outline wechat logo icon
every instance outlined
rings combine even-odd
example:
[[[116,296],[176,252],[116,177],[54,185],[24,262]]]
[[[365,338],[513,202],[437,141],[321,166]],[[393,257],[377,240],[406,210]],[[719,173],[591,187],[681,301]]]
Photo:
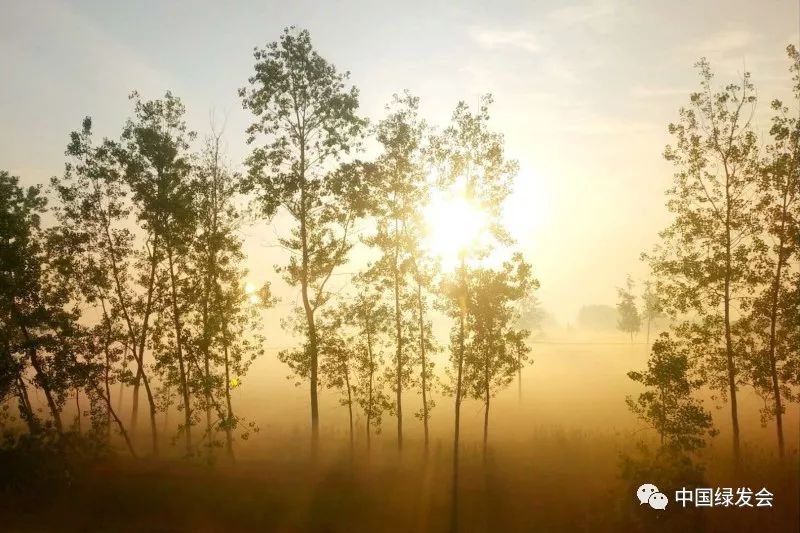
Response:
[[[661,493],[655,485],[647,483],[640,486],[636,493],[641,505],[648,503],[653,509],[662,510],[666,509],[669,500],[665,494]]]

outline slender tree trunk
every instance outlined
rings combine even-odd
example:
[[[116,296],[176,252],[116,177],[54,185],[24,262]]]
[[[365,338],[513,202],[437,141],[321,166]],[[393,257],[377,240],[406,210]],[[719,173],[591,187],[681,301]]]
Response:
[[[352,397],[352,393],[350,381],[349,376],[349,370],[345,368],[345,381],[347,393],[347,398],[349,421],[349,434],[350,454],[352,459],[354,452],[354,431],[353,416]]]
[[[422,410],[424,434],[424,448],[427,455],[429,448],[429,419],[427,393],[427,365],[425,339],[424,309],[422,295],[422,287],[418,276],[417,285],[417,302],[419,317],[419,326],[420,344],[421,366],[422,404]]]
[[[460,414],[462,393],[463,364],[465,352],[465,323],[467,308],[468,290],[466,276],[466,264],[465,259],[462,254],[461,262],[462,292],[460,304],[459,327],[459,342],[457,362],[457,370],[455,400],[454,446],[454,484],[457,484],[457,478],[459,459]],[[454,485],[454,491],[458,490]]]
[[[136,347],[137,338],[131,321],[124,307],[123,312],[127,322],[131,339],[133,343],[132,352],[137,364],[137,371],[133,394],[131,433],[135,436],[136,423],[138,419],[138,409],[139,381],[144,385],[150,410],[150,416],[152,447],[154,455],[159,456],[158,435],[156,421],[156,407],[154,398],[150,387],[148,378],[144,372],[144,358],[149,320],[152,309],[157,262],[158,242],[157,234],[154,238],[153,248],[150,259],[150,271],[145,308],[142,320],[142,330],[138,338],[138,355]],[[119,297],[122,301],[124,294],[115,268],[115,282]]]
[[[176,278],[174,271],[173,254],[171,243],[167,240],[167,250],[169,266],[172,311],[173,315],[173,321],[176,338],[176,351],[179,367],[179,377],[184,406],[185,440],[186,452],[187,456],[192,455],[191,418],[192,412],[188,381],[188,374],[183,355],[182,334],[182,330],[180,316],[177,299]]]
[[[99,387],[95,387],[95,392],[105,403],[107,411],[115,421],[121,434],[132,457],[137,458],[137,455],[131,441],[129,434],[126,430],[120,418],[113,409],[110,396],[104,395]]]
[[[779,452],[779,456],[782,460],[785,455],[785,449],[782,418],[783,410],[775,353],[776,349],[776,332],[778,317],[778,307],[783,267],[785,260],[783,251],[785,236],[785,229],[788,187],[784,194],[782,218],[778,247],[778,254],[770,305],[770,332],[768,354],[774,401],[775,405],[776,428]]]
[[[366,415],[366,427],[367,449],[368,455],[371,451],[371,424],[374,407],[374,376],[375,370],[374,355],[372,349],[371,332],[369,320],[365,312],[364,316],[367,341],[367,346],[370,368],[368,392],[368,407]]]
[[[37,382],[44,392],[47,403],[52,416],[54,425],[59,435],[63,435],[63,426],[61,418],[61,414],[52,392],[50,385],[49,377],[44,370],[41,360],[39,358],[36,348],[31,345],[32,341],[27,328],[24,324],[22,316],[14,309],[14,314],[16,317],[24,339],[29,348],[27,349],[30,361],[32,366],[36,372],[36,378]]]
[[[76,386],[75,391],[76,413],[77,430],[79,435],[83,434],[82,433],[82,419],[81,414],[80,397],[79,390]]]
[[[21,417],[25,420],[31,434],[36,434],[39,430],[39,425],[33,409],[28,395],[27,388],[21,375],[18,372],[16,379],[19,407]]]
[[[731,262],[731,210],[729,193],[728,192],[727,203],[725,246],[726,253],[725,260],[724,301],[724,318],[726,357],[731,410],[734,460],[738,466],[740,460],[740,434],[738,416],[736,373],[733,350],[730,310],[732,269]]]
[[[489,411],[490,409],[490,392],[488,380],[488,370],[485,374],[486,384],[485,382],[484,398],[485,408],[484,417],[483,440],[483,460],[485,464],[487,458],[488,444]]]
[[[164,415],[162,431],[166,434],[168,430],[170,403],[171,405],[170,398],[171,395],[169,383],[165,383],[164,388],[165,386],[165,392],[166,402],[164,408]]]
[[[103,382],[107,399],[109,404],[111,400],[110,383],[110,369],[111,365],[108,341],[105,344],[105,359],[104,378]],[[110,409],[107,405],[106,414],[106,437],[110,442],[111,434],[111,418]]]
[[[315,323],[314,311],[309,298],[309,257],[307,227],[307,197],[305,177],[306,164],[305,155],[306,140],[303,127],[301,124],[299,137],[300,151],[300,207],[299,212],[301,255],[301,295],[307,323],[308,333],[308,353],[310,361],[310,381],[311,425],[311,451],[312,457],[316,458],[319,445],[318,375],[318,356],[317,335]]]
[[[224,340],[225,344],[223,348],[225,372],[225,394],[227,411],[227,415],[225,427],[226,439],[226,451],[231,461],[235,460],[233,449],[232,428],[232,424],[235,418],[234,417],[231,398],[230,371],[230,367],[228,347],[227,336],[227,327],[224,323]]]
[[[403,348],[402,325],[400,303],[400,284],[399,267],[398,263],[399,259],[399,240],[398,221],[399,220],[395,219],[394,239],[395,243],[395,247],[393,261],[393,278],[395,326],[396,334],[396,406],[398,450],[402,451],[403,443],[402,410],[403,362],[402,358]]]

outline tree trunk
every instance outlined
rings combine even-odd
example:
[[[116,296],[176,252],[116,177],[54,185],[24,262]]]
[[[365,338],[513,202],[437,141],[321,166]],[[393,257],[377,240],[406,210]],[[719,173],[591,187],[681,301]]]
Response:
[[[422,285],[418,276],[417,285],[417,303],[419,315],[419,327],[420,343],[421,365],[422,405],[424,436],[424,448],[427,455],[429,448],[429,419],[427,393],[427,364],[425,344],[425,334],[424,311],[422,295]]]
[[[171,243],[167,239],[167,250],[169,266],[171,297],[171,302],[176,340],[176,354],[178,359],[179,369],[179,377],[184,406],[185,440],[186,452],[187,456],[192,455],[191,418],[191,406],[186,364],[184,364],[182,340],[182,331],[177,299],[176,280],[174,271],[173,254]]]
[[[79,394],[79,390],[76,386],[75,390],[76,414],[77,431],[80,436],[82,433],[82,423],[81,410]]]
[[[137,354],[135,333],[131,322],[125,310],[124,312],[133,344],[132,351],[137,364],[137,370],[136,379],[134,384],[131,431],[135,439],[135,430],[138,417],[138,389],[140,380],[144,385],[150,410],[150,415],[152,446],[154,455],[159,456],[159,451],[156,418],[156,407],[154,398],[150,387],[148,378],[144,372],[144,355],[146,347],[147,331],[149,323],[149,319],[152,309],[154,288],[157,263],[158,237],[157,234],[154,238],[153,248],[150,259],[150,271],[145,309],[142,321],[142,330],[138,339],[139,345]],[[123,298],[120,281],[116,278],[116,283],[119,299]]]
[[[483,452],[482,450],[484,464],[487,458],[488,444],[488,432],[489,420],[490,398],[490,392],[488,378],[488,372],[489,371],[485,372],[486,376],[486,380],[484,394],[485,411],[484,416],[483,441]]]
[[[318,397],[318,353],[317,336],[314,313],[309,297],[308,277],[309,273],[309,257],[307,227],[307,204],[305,177],[304,173],[305,167],[305,146],[304,138],[301,147],[300,165],[302,174],[300,181],[301,196],[300,217],[301,267],[301,295],[307,323],[308,333],[308,354],[310,361],[310,392],[311,414],[311,451],[312,457],[316,458],[319,445],[319,420]]]
[[[402,325],[400,303],[400,290],[399,267],[398,263],[399,259],[399,240],[398,221],[399,220],[395,219],[395,225],[394,236],[395,246],[393,268],[393,274],[396,341],[396,405],[397,427],[398,450],[402,450],[403,444],[402,409],[402,385],[403,369],[402,352],[403,348]]]
[[[375,370],[374,355],[372,350],[371,333],[369,322],[369,320],[365,312],[364,316],[367,341],[367,346],[370,368],[368,395],[368,407],[366,415],[366,427],[367,449],[368,455],[371,450],[371,424],[374,405],[374,376]]]
[[[463,366],[465,351],[465,322],[467,307],[468,290],[466,276],[466,264],[465,259],[462,254],[461,261],[462,293],[459,305],[460,309],[459,322],[459,345],[457,361],[457,373],[455,397],[454,447],[453,457],[454,465],[454,485],[457,483],[457,476],[459,460],[460,413],[462,388]],[[457,490],[455,486],[453,491]]]
[[[43,390],[53,421],[55,427],[59,435],[63,434],[63,426],[61,418],[61,414],[54,397],[50,386],[49,377],[45,372],[36,349],[32,344],[32,340],[20,314],[14,309],[13,311],[16,318],[26,344],[28,345],[27,351],[32,366],[36,372],[36,379],[39,385]]]
[[[725,246],[726,251],[725,262],[724,297],[724,317],[726,356],[731,411],[734,461],[738,465],[740,461],[740,434],[738,416],[736,373],[733,350],[730,310],[732,269],[731,264],[731,213],[730,198],[727,197],[727,205]]]
[[[782,420],[783,408],[775,355],[776,345],[776,331],[778,316],[778,307],[783,266],[785,260],[783,252],[785,237],[785,228],[787,204],[788,186],[784,195],[782,217],[778,248],[778,254],[770,306],[770,333],[768,351],[768,355],[775,407],[776,428],[779,452],[779,456],[782,460],[785,455],[785,449]]]
[[[349,371],[345,368],[345,379],[347,394],[348,411],[349,419],[349,434],[350,454],[352,459],[354,451],[354,429],[353,418],[352,397],[352,393],[350,381],[349,376]]]
[[[233,450],[232,425],[235,418],[232,407],[230,379],[230,367],[227,337],[227,327],[225,322],[223,335],[225,344],[223,348],[225,372],[225,393],[227,413],[225,428],[226,438],[226,451],[231,461],[236,461]]]
[[[19,407],[21,418],[27,423],[30,434],[36,434],[40,430],[39,425],[28,396],[27,388],[21,375],[18,372],[16,379]]]

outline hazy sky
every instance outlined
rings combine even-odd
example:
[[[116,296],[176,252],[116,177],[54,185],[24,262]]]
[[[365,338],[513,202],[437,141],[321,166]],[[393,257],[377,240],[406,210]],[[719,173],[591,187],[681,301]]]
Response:
[[[190,126],[201,134],[208,129],[210,111],[227,116],[226,138],[231,159],[239,163],[247,152],[243,131],[249,120],[236,94],[252,71],[252,48],[276,39],[286,24],[308,28],[319,51],[342,70],[351,70],[353,82],[360,88],[363,114],[378,120],[392,93],[408,89],[422,98],[422,111],[432,123],[444,124],[459,98],[475,104],[482,92],[494,93],[493,127],[505,133],[509,155],[520,160],[521,170],[517,190],[508,207],[508,221],[542,283],[541,299],[561,320],[572,321],[581,303],[615,303],[615,288],[629,271],[640,277],[644,270],[637,259],[668,219],[662,204],[672,171],[661,159],[668,124],[696,84],[693,62],[705,54],[723,82],[751,69],[761,100],[758,126],[765,132],[769,99],[788,94],[790,78],[783,48],[798,39],[798,2],[789,0],[739,1],[699,1],[481,2],[356,2],[312,2],[3,1],[0,13],[0,166],[34,184],[62,171],[68,132],[79,127],[82,116],[92,115],[99,135],[117,136],[130,108],[126,95],[135,88],[147,98],[156,98],[169,88],[186,102]],[[264,243],[274,239],[270,229],[248,230],[248,251],[268,258],[250,263],[254,279],[275,278]]]

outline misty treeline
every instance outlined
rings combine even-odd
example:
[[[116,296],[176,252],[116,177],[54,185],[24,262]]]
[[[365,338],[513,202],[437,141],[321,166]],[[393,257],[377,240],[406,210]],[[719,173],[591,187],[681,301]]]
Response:
[[[627,374],[647,390],[636,398],[627,398],[628,407],[659,436],[661,451],[680,452],[672,455],[680,462],[705,445],[706,437],[716,434],[710,411],[695,396],[699,390],[711,391],[714,404],[727,403],[731,424],[732,451],[736,466],[744,460],[737,398],[740,391],[749,386],[763,401],[761,423],[775,425],[777,455],[782,459],[787,453],[784,432],[784,417],[787,403],[800,401],[800,271],[798,257],[800,236],[800,57],[794,45],[787,48],[793,82],[791,103],[774,100],[770,103],[771,123],[767,134],[760,133],[753,121],[758,95],[748,72],[737,81],[717,88],[709,63],[704,59],[697,63],[701,88],[690,95],[688,106],[680,108],[677,121],[668,125],[672,140],[663,155],[675,167],[674,182],[665,194],[672,221],[659,235],[658,244],[642,257],[652,270],[637,308],[634,284],[630,277],[619,291],[619,329],[633,335],[663,312],[671,324],[652,344],[646,370]]]
[[[359,91],[312,47],[308,32],[287,28],[277,41],[255,51],[254,73],[238,94],[253,118],[245,137],[251,151],[240,174],[224,156],[222,128],[215,128],[201,140],[186,126],[182,101],[171,93],[152,101],[132,93],[133,110],[117,138],[95,138],[90,117],[68,138],[65,171],[47,186],[20,187],[18,177],[0,172],[0,394],[6,418],[18,418],[27,429],[15,439],[46,437],[67,446],[88,440],[99,445],[124,442],[131,454],[159,454],[167,437],[187,456],[212,457],[218,447],[233,459],[236,439],[245,439],[259,428],[237,411],[232,390],[243,385],[252,361],[263,355],[265,323],[282,325],[301,340],[297,347],[281,351],[277,357],[290,368],[298,386],[308,386],[312,451],[319,447],[319,389],[334,389],[349,414],[350,443],[369,442],[391,416],[396,422],[397,447],[402,448],[409,411],[403,409],[404,395],[419,394],[421,408],[412,414],[422,426],[427,450],[435,393],[451,395],[455,412],[454,447],[458,450],[461,403],[472,397],[484,407],[484,452],[487,447],[491,398],[517,378],[529,359],[528,329],[535,321],[535,277],[500,221],[502,203],[510,193],[518,165],[505,157],[503,136],[489,129],[489,95],[476,110],[458,102],[450,123],[437,132],[419,116],[419,100],[407,92],[393,97],[382,120],[372,125],[359,114]],[[298,299],[288,316],[274,316],[275,299],[269,282],[257,290],[247,285],[241,229],[250,218],[271,222],[277,216],[291,223],[278,242],[289,260],[276,268],[279,278],[297,291]],[[457,196],[486,215],[485,231],[464,241],[456,267],[448,271],[426,245],[424,212],[434,191]],[[353,276],[345,290],[331,288],[331,280],[350,259],[354,246],[367,247],[376,258]],[[434,338],[432,324],[434,313],[451,318],[450,338],[444,343]],[[452,368],[436,372],[432,355],[447,349]],[[507,251],[505,263],[489,268],[482,260],[495,250]],[[65,403],[74,401],[78,416],[72,421],[64,419]],[[364,420],[365,433],[355,436],[354,415]],[[366,142],[378,146],[375,157],[364,158]],[[89,412],[89,427],[82,427],[83,412]],[[136,427],[142,412],[147,428]]]

